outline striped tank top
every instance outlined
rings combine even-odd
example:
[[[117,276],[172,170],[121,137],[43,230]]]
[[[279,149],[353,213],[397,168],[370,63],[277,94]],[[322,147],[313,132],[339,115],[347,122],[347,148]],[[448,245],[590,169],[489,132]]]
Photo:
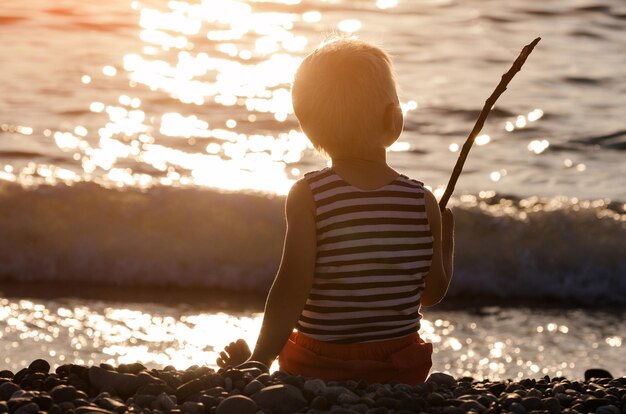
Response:
[[[315,202],[316,216],[317,254],[313,285],[296,327],[301,332],[317,340],[336,343],[364,343],[399,338],[414,333],[419,329],[421,316],[419,312],[421,295],[425,285],[425,278],[430,268],[433,251],[433,240],[426,214],[423,184],[401,175],[390,183],[375,190],[362,190],[349,184],[330,168],[305,174],[305,179],[310,187]]]

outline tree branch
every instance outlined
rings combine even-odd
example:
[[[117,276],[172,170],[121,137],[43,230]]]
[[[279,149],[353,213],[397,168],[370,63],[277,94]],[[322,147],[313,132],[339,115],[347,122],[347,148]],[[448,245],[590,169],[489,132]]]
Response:
[[[495,103],[502,93],[506,90],[509,83],[518,71],[520,71],[527,58],[541,39],[542,38],[538,37],[529,44],[524,47],[508,72],[502,75],[502,78],[494,91],[486,101],[472,130],[463,146],[445,191],[439,203],[440,210],[444,211],[446,207],[447,203],[455,188],[456,183],[462,171],[463,166],[476,137],[482,129],[485,121]]]

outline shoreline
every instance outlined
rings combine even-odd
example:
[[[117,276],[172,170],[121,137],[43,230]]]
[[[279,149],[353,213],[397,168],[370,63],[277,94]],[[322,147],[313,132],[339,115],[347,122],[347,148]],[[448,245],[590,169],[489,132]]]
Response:
[[[432,373],[424,384],[410,385],[394,382],[374,384],[354,380],[325,382],[319,379],[290,375],[279,371],[269,374],[262,364],[244,369],[232,369],[216,371],[204,366],[192,366],[185,370],[177,370],[170,365],[161,369],[149,369],[139,363],[123,364],[117,367],[106,364],[87,366],[69,364],[58,366],[53,374],[47,361],[39,359],[17,372],[0,371],[0,412],[27,414],[44,411],[50,414],[114,414],[147,412],[158,413],[218,414],[295,413],[371,414],[424,412],[428,413],[459,414],[467,412],[486,413],[512,412],[518,414],[529,412],[618,414],[626,412],[626,377],[613,379],[608,372],[601,370],[587,370],[584,381],[569,380],[563,377],[498,381],[476,381],[466,377],[456,379],[444,373]]]
[[[0,297],[11,299],[37,299],[58,300],[75,298],[85,300],[101,300],[119,303],[155,303],[172,306],[183,305],[199,310],[212,310],[242,312],[263,312],[267,292],[204,287],[156,286],[137,285],[127,286],[97,284],[63,285],[51,282],[17,282],[12,280],[0,279]],[[431,309],[451,311],[458,310],[483,314],[490,313],[489,308],[529,308],[541,310],[563,309],[567,310],[576,309],[592,310],[620,314],[626,312],[626,303],[582,303],[539,297],[533,300],[523,299],[510,299],[480,296],[465,297],[456,295],[447,297]],[[422,308],[428,312],[428,307]]]

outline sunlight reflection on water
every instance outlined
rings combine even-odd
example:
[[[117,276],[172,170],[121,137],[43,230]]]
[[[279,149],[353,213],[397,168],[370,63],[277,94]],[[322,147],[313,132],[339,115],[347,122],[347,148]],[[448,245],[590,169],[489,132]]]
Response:
[[[49,131],[60,150],[73,153],[72,158],[80,163],[80,169],[62,168],[45,164],[42,175],[40,166],[32,165],[14,173],[5,171],[0,178],[28,185],[63,182],[93,181],[108,187],[148,187],[156,184],[176,186],[198,185],[237,191],[249,189],[285,194],[297,177],[290,165],[299,163],[307,151],[312,152],[312,146],[298,128],[292,116],[290,84],[306,50],[321,39],[303,35],[302,26],[318,23],[324,16],[320,11],[301,7],[282,11],[265,11],[254,2],[230,0],[218,1],[205,0],[199,3],[176,1],[160,4],[132,1],[131,7],[138,15],[139,37],[144,45],[140,52],[127,52],[119,66],[114,63],[103,66],[100,70],[105,77],[128,83],[130,91],[119,96],[116,102],[93,102],[88,106],[93,113],[102,113],[109,119],[95,132],[77,124],[73,131]],[[168,112],[156,116],[143,109],[141,98],[132,94],[146,95],[147,90],[178,103],[185,110],[194,111],[193,107],[205,107],[201,112],[229,111],[232,117],[225,122],[219,117]],[[281,123],[289,120],[283,131],[270,134],[252,134],[247,132],[256,121]],[[346,19],[336,23],[340,31],[351,33],[359,30],[361,22],[355,19]],[[86,86],[106,82],[94,74],[83,74],[80,81]],[[378,9],[394,8],[398,1],[376,2]],[[405,113],[418,107],[414,100],[402,106]],[[400,143],[393,151],[408,151],[408,143]],[[32,127],[18,127],[17,133],[32,133]],[[171,145],[166,138],[175,138],[182,141],[181,145]],[[295,5],[301,2],[286,0],[272,4]]]
[[[17,370],[36,358],[46,358],[54,364],[73,363],[85,364],[142,362],[149,366],[162,367],[170,364],[180,369],[196,364],[213,366],[218,353],[231,340],[242,338],[254,345],[263,316],[259,313],[206,312],[187,307],[172,307],[153,304],[121,304],[70,299],[62,300],[16,300],[0,299],[0,335],[4,367]],[[620,368],[625,327],[623,315],[597,311],[569,310],[532,310],[525,308],[512,309],[491,307],[474,312],[426,310],[420,334],[424,340],[434,344],[434,370],[445,371],[457,376],[487,377],[491,379],[534,377],[546,375],[580,378],[584,369],[594,366],[609,368],[617,376],[625,374],[614,370]]]
[[[302,172],[323,167],[327,162],[315,153],[300,131],[292,112],[289,91],[293,71],[305,54],[332,32],[355,35],[383,46],[392,54],[405,110],[421,109],[408,115],[401,140],[389,157],[391,166],[436,188],[444,185],[481,102],[532,31],[542,33],[548,43],[539,47],[492,113],[476,146],[490,144],[472,153],[460,190],[475,194],[484,189],[523,196],[560,194],[585,198],[623,199],[623,106],[614,91],[621,80],[622,55],[611,53],[619,47],[621,16],[615,0],[599,0],[607,10],[592,21],[577,5],[545,4],[546,15],[536,16],[536,6],[519,0],[495,10],[484,2],[405,2],[394,0],[281,1],[227,0],[93,2],[42,0],[35,3],[7,0],[0,17],[9,19],[3,30],[3,55],[12,57],[3,66],[0,81],[8,92],[0,100],[4,115],[0,122],[0,179],[30,185],[92,181],[108,187],[197,186],[239,191],[254,190],[283,194]],[[580,23],[588,22],[590,32],[607,32],[605,37],[579,37]],[[577,44],[581,65],[569,65],[575,52],[572,48],[546,48],[560,44]],[[254,135],[271,138],[270,145],[260,148]],[[225,163],[233,166],[222,174]]]

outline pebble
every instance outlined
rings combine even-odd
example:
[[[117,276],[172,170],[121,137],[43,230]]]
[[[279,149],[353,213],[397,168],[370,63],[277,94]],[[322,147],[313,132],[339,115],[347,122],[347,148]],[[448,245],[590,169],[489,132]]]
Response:
[[[18,408],[11,413],[13,414],[34,414],[39,412],[39,407],[36,403],[32,402],[23,405]]]
[[[376,407],[374,408],[369,408],[366,414],[388,414],[388,410],[384,407]]]
[[[303,389],[308,391],[312,393],[312,394],[316,396],[321,394],[321,393],[326,387],[326,385],[323,380],[319,379],[309,379],[304,382]]]
[[[0,400],[6,401],[7,400],[17,391],[21,388],[16,384],[12,382],[6,382],[0,385]]]
[[[561,411],[561,407],[558,400],[557,399],[553,397],[549,397],[542,400],[543,408],[549,412],[549,414],[559,414]]]
[[[93,365],[88,371],[88,378],[92,385],[100,389],[110,389],[115,391],[120,397],[125,398],[132,396],[141,384],[137,376],[133,374],[113,372]]]
[[[613,376],[607,371],[603,369],[596,368],[594,369],[587,369],[584,374],[585,380],[585,381],[589,381],[592,379],[600,379],[604,378],[613,379]]]
[[[359,400],[359,398],[356,394],[344,387],[338,386],[325,386],[320,392],[321,395],[325,397],[330,401],[342,403],[339,399],[355,402]]]
[[[514,402],[509,406],[508,410],[515,414],[523,414],[527,413],[527,412],[526,408],[520,403],[518,402]]]
[[[162,393],[158,395],[157,400],[158,402],[165,411],[168,411],[172,409],[177,405],[170,397],[170,396],[164,393]]]
[[[328,381],[291,375],[281,372],[267,373],[266,367],[253,367],[240,370],[232,369],[216,372],[207,367],[192,366],[186,370],[177,370],[173,367],[149,370],[142,364],[123,364],[116,368],[107,364],[91,367],[69,364],[61,365],[51,374],[48,361],[40,359],[14,374],[10,371],[0,371],[0,413],[31,414],[42,411],[51,414],[138,414],[151,412],[155,414],[288,414],[297,412],[347,414],[403,414],[414,413],[459,414],[470,412],[489,414],[503,412],[518,414],[541,412],[551,414],[580,412],[602,414],[626,414],[626,378],[612,378],[609,373],[596,370],[585,373],[589,378],[584,381],[572,381],[562,377],[558,378],[523,379],[519,381],[477,381],[470,377],[458,378],[442,373],[433,373],[423,385],[408,385],[393,381],[385,384],[368,384],[364,381]]]
[[[250,381],[243,389],[243,394],[247,396],[250,396],[254,394],[260,390],[264,387],[263,383],[255,379],[255,380]]]
[[[540,410],[544,409],[543,408],[543,404],[540,398],[536,397],[526,397],[522,399],[521,404],[525,407],[527,411]]]
[[[291,414],[296,412],[307,405],[307,401],[303,396],[301,391],[297,388],[291,385],[281,384],[277,384],[265,388],[256,393],[253,397],[254,401],[263,409],[265,409],[273,413],[282,414]]]
[[[245,374],[249,374],[251,378],[256,378],[264,372],[259,368],[253,367],[249,368],[247,368],[241,369],[241,372]]]
[[[158,395],[162,393],[170,394],[174,394],[175,390],[167,384],[159,383],[150,383],[139,387],[136,392],[137,394],[141,394]]]
[[[451,387],[455,385],[456,384],[456,380],[450,375],[443,373],[435,372],[437,373],[433,373],[427,378],[426,382],[433,382],[439,385],[445,385],[449,387]]]
[[[337,402],[340,404],[353,404],[357,403],[360,399],[361,398],[357,395],[348,390],[346,390],[346,392],[341,393],[337,398]]]
[[[321,410],[323,411],[328,409],[329,407],[329,403],[327,399],[325,397],[321,396],[317,396],[311,401],[310,406],[312,409]]]
[[[470,411],[471,410],[481,413],[485,411],[486,407],[476,401],[467,401],[460,406],[460,408],[466,412]]]
[[[40,395],[36,395],[33,399],[33,402],[37,404],[42,411],[48,411],[48,409],[52,406],[54,402],[52,398],[50,396],[43,394],[38,394]]]
[[[58,404],[65,402],[71,401],[77,398],[77,393],[76,389],[72,386],[64,385],[59,385],[50,390],[50,395],[54,401]]]
[[[616,406],[612,405],[605,405],[597,408],[595,411],[596,414],[621,414],[619,409]]]
[[[330,414],[360,414],[359,412],[348,408],[337,406],[335,406],[331,409]]]
[[[445,404],[446,400],[441,394],[434,392],[430,393],[427,397],[427,401],[430,405],[435,406],[442,406]]]
[[[189,397],[202,391],[205,387],[204,383],[199,379],[194,379],[184,384],[177,388],[175,394],[178,400],[182,402],[186,401]]]
[[[149,408],[151,406],[152,402],[156,400],[156,396],[154,396],[147,394],[141,394],[135,396],[134,402],[141,407],[145,408]]]
[[[115,411],[119,409],[125,408],[125,403],[121,402],[109,397],[105,397],[105,398],[98,399],[96,400],[96,404],[100,407],[107,410]]]
[[[377,399],[375,404],[379,407],[383,407],[391,409],[395,409],[398,402],[398,401],[392,398],[388,397],[383,397],[378,399]]]
[[[188,402],[183,403],[181,407],[181,408],[184,413],[193,414],[203,414],[204,412],[204,406],[202,403],[198,402],[190,401],[186,401]]]
[[[44,373],[46,374],[49,372],[50,368],[50,364],[46,361],[42,359],[38,359],[36,360],[35,360],[29,365],[28,370],[33,373],[38,372]]]
[[[75,413],[78,414],[112,414],[112,412],[108,410],[103,409],[99,407],[90,405],[88,406],[83,406],[76,408]]]
[[[246,396],[240,395],[232,396],[225,399],[217,406],[216,414],[255,414],[257,411],[257,406],[255,402],[250,398]]]

